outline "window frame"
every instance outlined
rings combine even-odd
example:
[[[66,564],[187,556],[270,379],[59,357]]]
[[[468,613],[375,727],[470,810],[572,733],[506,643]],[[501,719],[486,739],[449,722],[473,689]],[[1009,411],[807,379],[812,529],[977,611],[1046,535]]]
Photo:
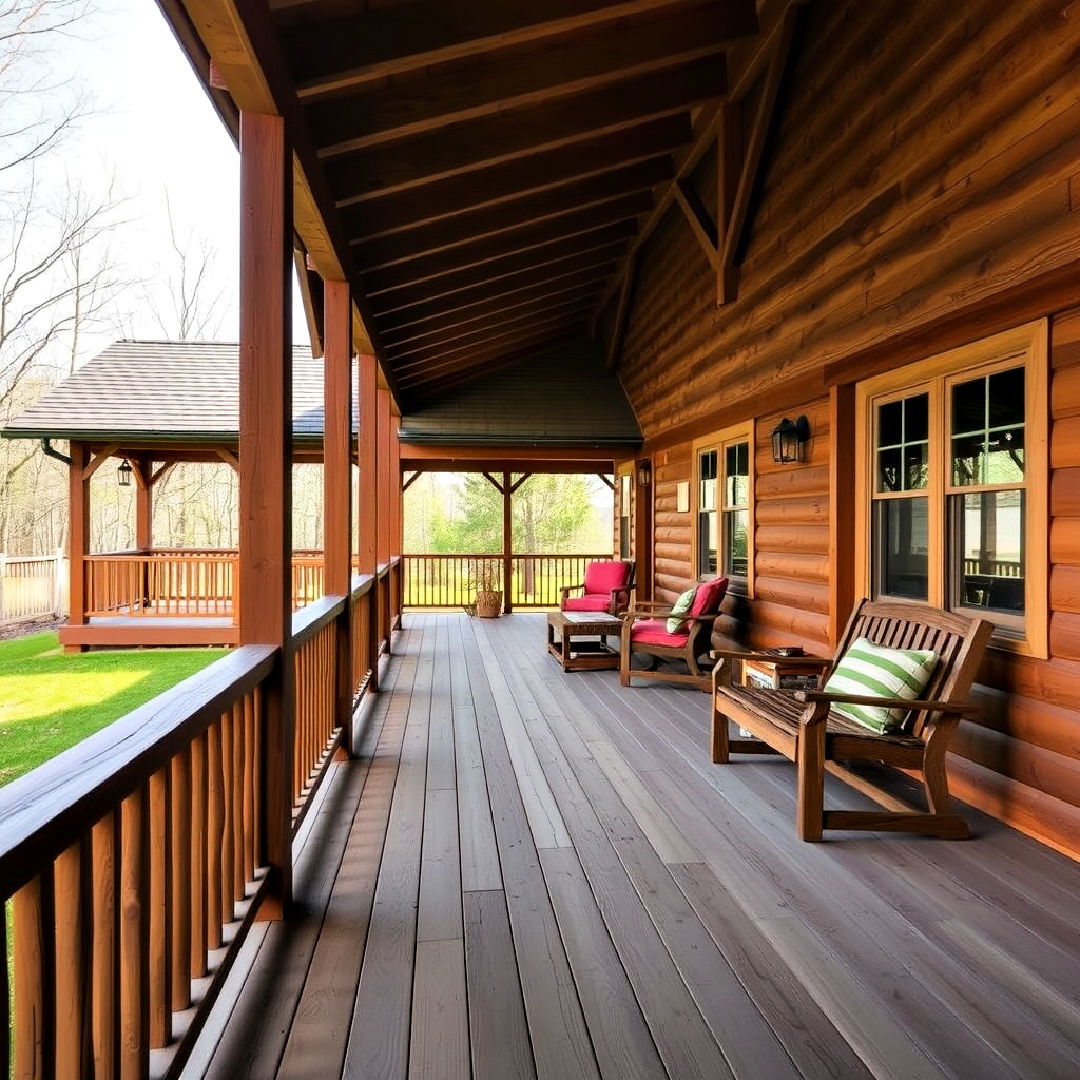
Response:
[[[1041,658],[1048,657],[1049,575],[1049,320],[1041,319],[856,383],[856,510],[855,565],[857,595],[875,595],[874,518],[878,501],[925,494],[929,513],[927,601],[895,598],[908,603],[923,603],[960,614],[986,618],[994,624],[991,647]],[[958,585],[953,498],[986,490],[1024,490],[1024,612],[1021,617],[954,602]],[[1020,366],[1025,368],[1024,481],[994,484],[955,485],[952,481],[951,393],[955,385]],[[877,493],[877,410],[880,405],[924,393],[929,393],[927,487],[910,491]]]
[[[694,441],[691,450],[692,483],[695,494],[692,511],[691,544],[691,580],[704,581],[716,577],[730,576],[729,592],[754,597],[756,515],[755,506],[755,421],[749,421],[713,432]],[[715,575],[701,574],[700,569],[699,516],[701,479],[700,474],[701,455],[715,450],[717,463],[716,468],[714,502],[717,519],[717,570]],[[728,515],[738,509],[745,509],[747,513],[747,572],[745,576],[731,574],[725,570],[724,559],[727,548]],[[727,449],[740,443],[747,443],[747,502],[745,506],[728,506],[726,499],[727,489]]]
[[[617,498],[616,505],[618,512],[616,522],[618,549],[617,558],[626,561],[635,560],[634,543],[634,527],[635,491],[634,462],[617,468],[615,477]],[[625,536],[626,543],[624,548],[623,542],[624,536],[623,525],[626,521]],[[629,497],[625,497],[628,491]]]

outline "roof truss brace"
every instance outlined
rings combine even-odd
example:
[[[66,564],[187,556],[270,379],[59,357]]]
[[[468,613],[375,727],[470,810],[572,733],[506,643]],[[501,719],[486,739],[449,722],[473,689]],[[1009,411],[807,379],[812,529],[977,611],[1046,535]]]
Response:
[[[509,486],[509,494],[514,494],[534,473],[528,472],[523,474],[514,482]]]
[[[402,492],[407,491],[410,486],[419,479],[422,474],[422,470],[416,470],[403,481],[402,488]]]
[[[615,487],[614,478],[604,473],[597,473],[597,475],[601,481],[605,484],[614,492]]]
[[[155,486],[177,463],[173,461],[167,462],[158,467],[152,474],[150,478],[150,487]]]
[[[238,456],[236,452],[226,448],[216,448],[215,452],[223,462],[231,466],[234,470],[239,471],[239,467]]]
[[[628,255],[628,264],[622,281],[611,334],[606,353],[606,365],[609,370],[614,369],[617,365],[630,314],[630,310],[636,285],[639,261],[636,248]]]
[[[741,105],[728,103],[722,110],[718,138],[718,202],[723,218],[717,237],[714,260],[716,269],[718,307],[736,299],[738,270],[752,216],[754,198],[762,177],[766,149],[776,116],[776,107],[792,50],[801,4],[793,3],[786,10],[773,40],[761,98],[747,138],[743,139]]]
[[[485,471],[483,475],[496,489],[501,495],[512,495],[534,474],[530,472],[522,474],[517,480],[505,487],[502,482],[489,472]]]
[[[105,446],[97,453],[83,469],[82,477],[84,481],[89,481],[99,467],[119,449],[119,443],[113,443]]]

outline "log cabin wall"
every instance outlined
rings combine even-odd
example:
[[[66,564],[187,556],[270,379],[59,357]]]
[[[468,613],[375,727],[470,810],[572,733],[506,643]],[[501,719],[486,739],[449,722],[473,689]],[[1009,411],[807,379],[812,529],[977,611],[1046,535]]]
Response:
[[[830,581],[839,573],[851,582],[851,558],[830,542],[830,390],[1041,316],[1051,316],[1052,415],[1050,657],[1042,660],[991,649],[977,692],[986,715],[961,727],[949,766],[955,795],[1080,858],[1080,311],[1070,312],[1080,301],[1080,84],[1074,58],[1080,48],[1080,17],[1063,2],[908,4],[814,0],[803,16],[732,303],[716,307],[716,275],[675,205],[639,252],[637,285],[619,356],[619,372],[642,427],[656,475],[654,549],[657,595],[669,600],[693,581],[693,513],[676,513],[676,485],[693,478],[693,438],[752,417],[755,421],[755,598],[728,597],[716,641],[767,646],[796,642],[817,653],[830,652]],[[802,465],[773,465],[768,436],[782,415],[809,417],[814,437]],[[710,210],[708,179],[716,158],[709,155],[693,178]]]

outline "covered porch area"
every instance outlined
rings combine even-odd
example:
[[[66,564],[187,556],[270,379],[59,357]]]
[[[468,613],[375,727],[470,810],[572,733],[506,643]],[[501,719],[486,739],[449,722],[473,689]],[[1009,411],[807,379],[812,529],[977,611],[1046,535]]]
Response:
[[[976,842],[962,845],[861,833],[823,845],[804,845],[794,836],[794,772],[786,762],[744,758],[723,769],[708,764],[707,697],[679,688],[620,689],[615,672],[565,676],[543,648],[544,616],[530,613],[496,621],[406,612],[378,697],[366,715],[358,760],[334,764],[295,842],[296,916],[285,924],[259,924],[247,938],[187,1067],[188,1075],[221,1078],[338,1076],[629,1077],[1064,1077],[1080,1056],[1080,1006],[1075,979],[1080,953],[1077,864],[984,815],[970,815]],[[873,805],[841,784],[829,782],[831,804],[858,809]]]

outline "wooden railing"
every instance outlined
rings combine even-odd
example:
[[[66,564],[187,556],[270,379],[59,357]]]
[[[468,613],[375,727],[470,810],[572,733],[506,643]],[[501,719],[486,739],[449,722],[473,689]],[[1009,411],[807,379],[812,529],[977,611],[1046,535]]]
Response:
[[[90,617],[114,616],[149,617],[232,617],[237,609],[238,579],[238,553],[234,550],[184,550],[177,549],[148,552],[119,552],[86,556],[84,560],[85,616]],[[324,596],[323,556],[320,551],[295,552],[292,561],[292,607],[297,610]]]
[[[268,743],[270,688],[283,653],[277,647],[248,645],[235,651],[0,791],[0,937],[11,935],[14,989],[9,995],[6,964],[0,964],[0,1061],[14,1061],[14,1076],[64,1078],[177,1076],[273,879],[266,867],[271,806],[268,765],[281,751]],[[351,710],[362,690],[372,683],[370,633],[389,638],[389,624],[370,620],[379,580],[392,581],[396,559],[376,577],[354,577],[349,597],[325,597],[294,615],[290,641],[284,651],[293,676],[292,772],[285,785],[296,830],[338,746],[348,750]],[[365,627],[348,650],[339,634]]]
[[[964,560],[964,575],[1014,578],[1023,578],[1023,563],[1015,560],[1006,560],[992,559],[982,560],[975,558]]]
[[[42,556],[13,556],[0,554],[0,622],[63,614],[66,606],[66,561],[61,552],[54,555]]]
[[[478,583],[493,582],[493,589],[504,590],[504,556],[491,554],[473,555],[411,554],[402,556],[404,581],[404,607],[461,607],[474,601]],[[553,607],[558,605],[560,587],[582,583],[587,563],[612,557],[608,555],[515,555],[511,557],[512,576],[511,601],[514,607]]]

